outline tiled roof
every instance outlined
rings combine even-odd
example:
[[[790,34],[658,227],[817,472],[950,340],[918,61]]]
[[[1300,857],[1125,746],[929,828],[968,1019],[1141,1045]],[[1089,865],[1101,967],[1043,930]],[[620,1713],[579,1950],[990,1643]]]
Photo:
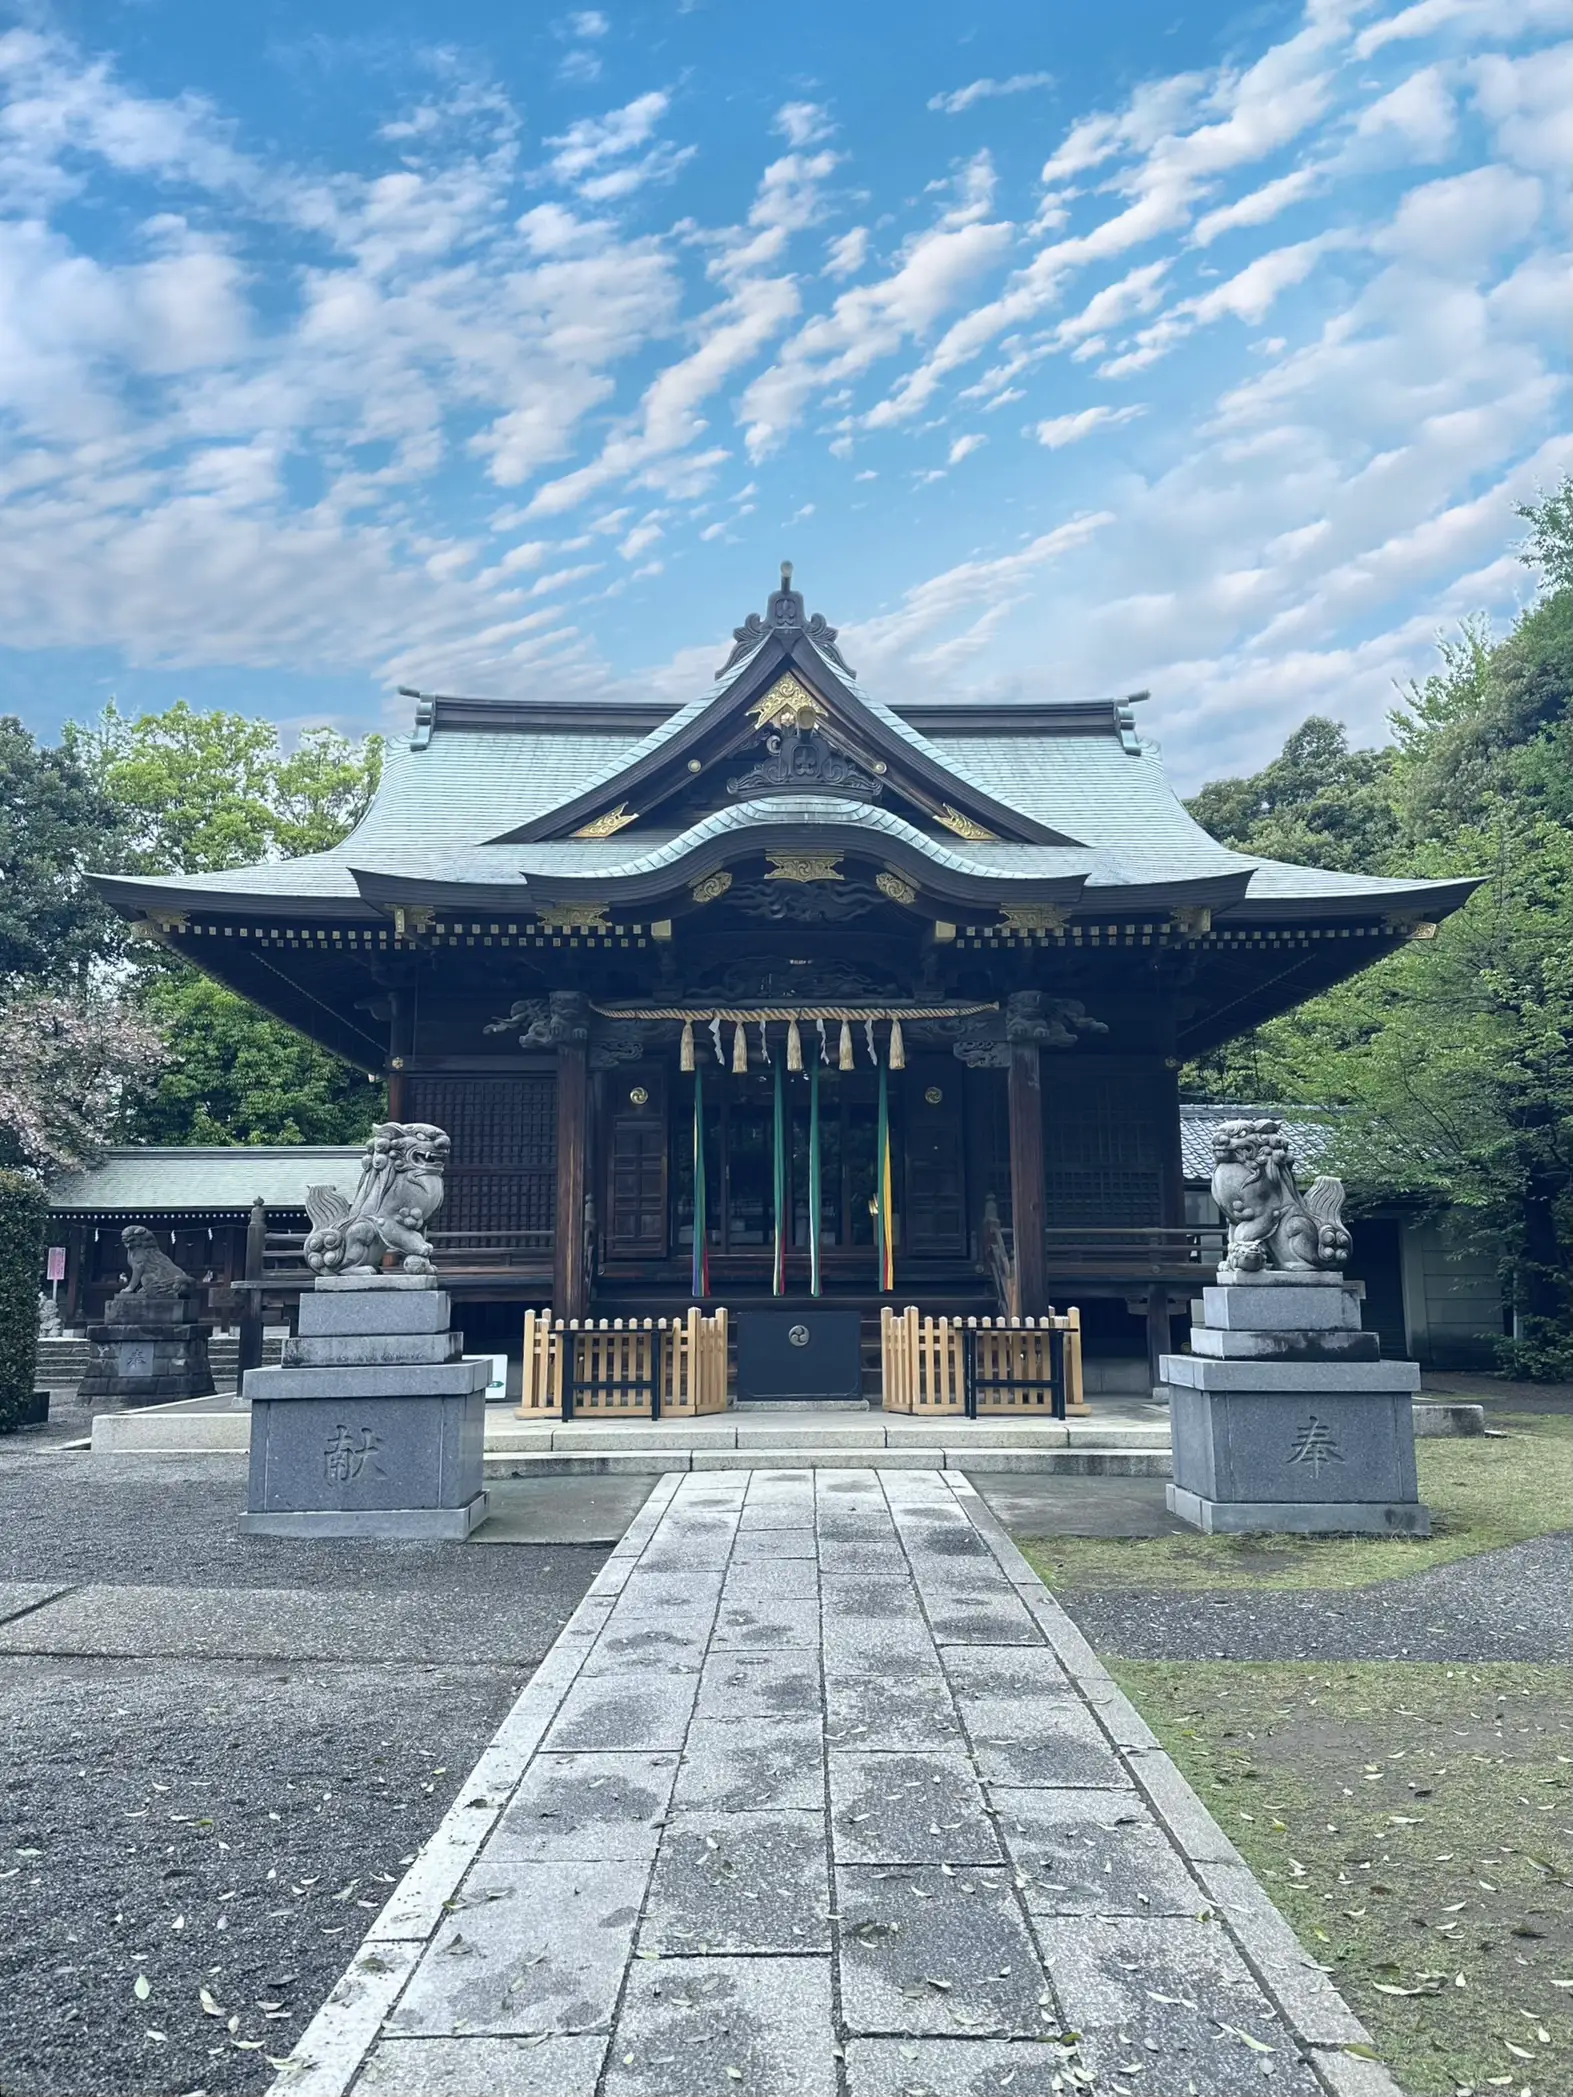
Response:
[[[303,1209],[307,1185],[335,1184],[348,1196],[356,1182],[363,1153],[361,1147],[128,1146],[111,1149],[99,1165],[56,1181],[49,1190],[51,1209],[63,1213],[195,1211],[247,1211],[259,1194],[270,1209]]]
[[[1333,1142],[1334,1130],[1330,1120],[1311,1108],[1204,1102],[1182,1103],[1179,1110],[1183,1177],[1187,1183],[1209,1183],[1214,1166],[1212,1132],[1219,1124],[1230,1120],[1275,1118],[1284,1125],[1299,1179],[1314,1175]]]

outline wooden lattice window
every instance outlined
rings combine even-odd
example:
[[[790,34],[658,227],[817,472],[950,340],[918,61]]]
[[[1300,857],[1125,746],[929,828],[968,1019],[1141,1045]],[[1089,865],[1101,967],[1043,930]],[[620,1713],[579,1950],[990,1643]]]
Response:
[[[496,1234],[551,1231],[554,1222],[556,1149],[554,1076],[549,1073],[516,1073],[498,1076],[417,1074],[410,1081],[409,1117],[444,1128],[452,1144],[444,1206],[434,1224],[439,1231]]]

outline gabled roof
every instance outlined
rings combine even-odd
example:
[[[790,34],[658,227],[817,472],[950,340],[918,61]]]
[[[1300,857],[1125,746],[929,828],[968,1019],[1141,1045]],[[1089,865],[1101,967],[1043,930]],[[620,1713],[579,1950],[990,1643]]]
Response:
[[[771,596],[763,622],[755,615],[734,633],[734,650],[719,674],[715,694],[688,705],[650,733],[636,750],[584,782],[563,801],[527,819],[494,842],[518,843],[583,836],[595,822],[647,823],[675,795],[761,737],[773,725],[792,737],[802,731],[821,739],[872,781],[872,796],[899,798],[958,835],[1050,845],[1075,845],[1082,841],[993,792],[919,732],[859,689],[821,615],[806,616],[802,595],[790,588],[791,564],[783,564],[781,589]]]
[[[786,571],[764,614],[745,619],[710,689],[684,704],[623,699],[562,704],[418,696],[415,734],[390,748],[378,792],[356,832],[326,853],[199,876],[96,876],[105,895],[128,914],[199,910],[382,922],[400,902],[467,903],[528,911],[560,899],[611,898],[631,906],[771,848],[845,853],[886,862],[940,900],[1055,902],[1084,910],[1206,907],[1239,923],[1403,915],[1440,918],[1466,901],[1474,881],[1384,880],[1270,862],[1220,846],[1186,811],[1165,777],[1157,748],[1136,733],[1131,700],[881,703],[859,685],[822,616],[809,616]],[[877,789],[861,800],[806,784],[750,786],[740,753],[780,711],[798,687],[820,738]],[[691,789],[710,767],[735,791],[696,809]]]

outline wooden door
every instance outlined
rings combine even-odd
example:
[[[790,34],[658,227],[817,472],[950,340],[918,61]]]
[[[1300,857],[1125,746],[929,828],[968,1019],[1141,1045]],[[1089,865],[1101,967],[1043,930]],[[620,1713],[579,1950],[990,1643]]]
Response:
[[[607,1187],[605,1249],[608,1258],[665,1259],[668,1249],[668,1142],[664,1089],[659,1071],[640,1071],[631,1077],[619,1073],[609,1091],[611,1108],[607,1136]]]
[[[904,1101],[905,1201],[901,1250],[915,1257],[963,1257],[967,1251],[967,1222],[965,1193],[962,1072],[951,1062],[924,1064],[908,1070]]]

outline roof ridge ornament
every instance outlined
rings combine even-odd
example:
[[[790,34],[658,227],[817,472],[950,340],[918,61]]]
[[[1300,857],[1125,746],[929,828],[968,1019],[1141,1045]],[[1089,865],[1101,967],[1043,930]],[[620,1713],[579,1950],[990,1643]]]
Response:
[[[768,599],[765,617],[751,611],[740,626],[733,630],[733,648],[721,668],[714,674],[719,682],[758,647],[769,632],[804,633],[820,654],[850,678],[856,676],[837,647],[838,629],[829,625],[821,612],[805,617],[803,594],[792,588],[793,563],[782,561],[780,587]]]

